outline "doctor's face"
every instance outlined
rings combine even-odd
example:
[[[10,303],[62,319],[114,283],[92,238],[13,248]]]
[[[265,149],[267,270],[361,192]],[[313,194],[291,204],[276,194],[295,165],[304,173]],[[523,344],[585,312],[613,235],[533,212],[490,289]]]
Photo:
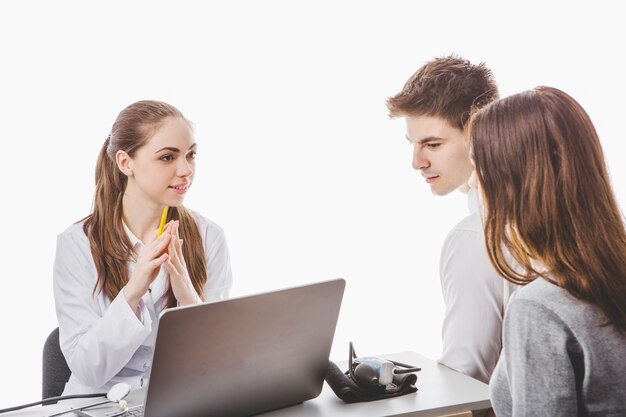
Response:
[[[125,194],[133,193],[137,197],[157,205],[174,207],[182,204],[186,193],[193,182],[195,167],[196,144],[190,126],[184,119],[177,117],[167,117],[159,126],[147,143],[138,149],[130,160],[129,166],[132,170],[132,175],[129,176]]]
[[[451,125],[441,117],[421,115],[423,116],[406,116],[407,132],[407,138],[413,146],[413,159],[412,164],[414,169],[419,170],[434,194],[439,195],[445,195],[457,189],[467,193],[468,187],[467,182],[473,169],[469,156],[469,151],[463,131]]]

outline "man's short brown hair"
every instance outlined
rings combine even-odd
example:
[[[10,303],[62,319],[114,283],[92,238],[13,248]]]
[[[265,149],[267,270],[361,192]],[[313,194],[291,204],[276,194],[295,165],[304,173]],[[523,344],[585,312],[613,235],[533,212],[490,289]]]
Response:
[[[389,97],[386,102],[390,118],[423,115],[440,117],[448,121],[452,126],[463,130],[472,112],[499,98],[498,88],[491,70],[483,63],[475,65],[455,55],[445,57],[435,58],[424,65],[412,76],[408,80],[401,91],[393,97]]]

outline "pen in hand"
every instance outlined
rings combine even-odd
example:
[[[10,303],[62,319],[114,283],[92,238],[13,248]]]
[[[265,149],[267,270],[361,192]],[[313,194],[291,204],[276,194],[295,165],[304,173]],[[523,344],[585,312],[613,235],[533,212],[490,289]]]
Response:
[[[166,222],[168,211],[168,207],[166,206],[163,211],[158,231],[157,237],[160,237],[163,232],[164,227]]]

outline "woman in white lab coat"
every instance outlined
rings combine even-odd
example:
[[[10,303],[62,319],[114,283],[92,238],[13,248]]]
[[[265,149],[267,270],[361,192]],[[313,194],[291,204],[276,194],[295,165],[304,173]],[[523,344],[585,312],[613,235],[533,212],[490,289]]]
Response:
[[[63,394],[105,392],[115,383],[128,382],[134,390],[146,385],[150,370],[158,316],[165,308],[227,298],[232,282],[228,249],[223,230],[210,220],[182,205],[185,195],[194,180],[196,145],[191,124],[178,110],[169,104],[157,101],[138,101],[121,110],[99,155],[96,168],[96,188],[92,214],[67,229],[58,236],[53,280],[56,309],[60,331],[60,345],[72,373]],[[158,237],[159,224],[165,207],[169,207],[166,226]]]

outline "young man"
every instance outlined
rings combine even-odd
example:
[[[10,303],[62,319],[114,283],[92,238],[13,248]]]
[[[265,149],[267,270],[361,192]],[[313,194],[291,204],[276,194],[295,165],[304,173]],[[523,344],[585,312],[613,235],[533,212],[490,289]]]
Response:
[[[477,191],[468,187],[468,181],[473,170],[464,131],[472,110],[479,108],[498,98],[498,89],[491,71],[484,64],[474,65],[462,58],[453,55],[434,59],[422,66],[406,83],[400,92],[386,101],[391,118],[405,117],[407,127],[407,138],[413,146],[413,168],[419,171],[435,195],[445,195],[455,190],[468,194],[470,214],[454,227],[447,236],[441,253],[440,274],[443,295],[446,308],[442,331],[443,353],[438,362],[487,383],[500,355],[502,322],[505,307],[513,287],[497,274],[489,261],[485,246]]]

